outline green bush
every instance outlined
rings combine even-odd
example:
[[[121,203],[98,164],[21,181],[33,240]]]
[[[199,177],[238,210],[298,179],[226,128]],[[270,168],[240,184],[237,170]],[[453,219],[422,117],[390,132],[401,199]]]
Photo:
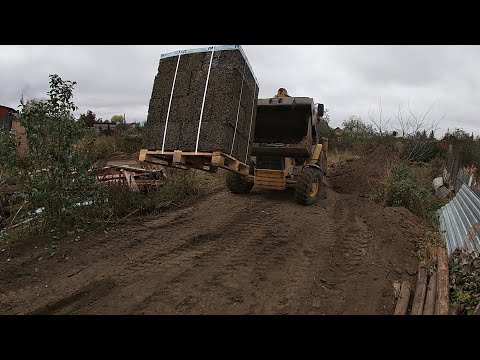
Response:
[[[375,201],[391,207],[404,207],[408,209],[413,213],[424,218],[432,218],[432,213],[436,206],[429,191],[422,185],[419,177],[415,171],[406,164],[402,162],[399,163],[391,162],[388,167],[387,172],[372,198]]]
[[[449,264],[450,280],[450,301],[458,305],[459,306],[458,313],[462,315],[471,314],[475,311],[476,306],[480,304],[480,258],[471,253],[463,252],[457,250],[451,255]]]
[[[116,152],[132,153],[139,150],[141,145],[141,129],[124,129],[109,136],[105,136],[86,129],[84,123],[75,119],[72,112],[77,108],[72,101],[74,82],[64,81],[56,75],[51,75],[49,97],[45,100],[32,100],[25,103],[21,102],[20,120],[25,129],[30,151],[21,160],[16,157],[11,137],[4,134],[0,137],[0,160],[1,182],[14,178],[16,184],[21,185],[21,191],[15,194],[17,203],[21,204],[21,211],[10,219],[8,228],[3,228],[0,232],[0,239],[11,239],[19,236],[62,232],[75,227],[85,228],[90,224],[96,225],[116,221],[133,212],[152,212],[206,195],[215,187],[217,176],[197,171],[172,171],[163,185],[157,189],[146,193],[132,193],[126,185],[102,184],[97,181],[93,162],[99,158],[104,158]],[[2,226],[7,223],[5,219],[0,219]]]
[[[77,146],[87,153],[92,162],[108,158],[116,153],[121,152],[130,154],[140,151],[142,144],[142,134],[141,130],[130,131],[126,130],[118,130],[110,135],[101,134],[96,132],[92,129],[87,131],[84,137],[78,141]]]

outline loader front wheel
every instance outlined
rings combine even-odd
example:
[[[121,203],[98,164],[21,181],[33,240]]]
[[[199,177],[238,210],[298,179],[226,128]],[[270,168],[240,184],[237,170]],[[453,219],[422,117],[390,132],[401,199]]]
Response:
[[[295,189],[295,198],[298,203],[305,205],[311,205],[317,202],[320,196],[320,190],[322,179],[322,171],[316,168],[304,168],[298,177],[297,183]]]
[[[254,185],[254,183],[250,181],[248,181],[246,177],[233,172],[229,172],[226,178],[226,182],[228,189],[232,192],[236,194],[246,194],[250,192]]]

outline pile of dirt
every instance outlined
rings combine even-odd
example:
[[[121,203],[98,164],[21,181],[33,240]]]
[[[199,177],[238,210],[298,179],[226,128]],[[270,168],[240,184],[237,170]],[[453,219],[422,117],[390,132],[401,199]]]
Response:
[[[233,156],[243,161],[247,153],[248,140],[254,132],[254,124],[258,86],[240,50],[221,50],[213,52],[213,57],[203,113],[199,141],[199,151],[221,151],[230,154],[234,142]],[[165,151],[181,150],[190,152],[195,150],[204,92],[212,53],[210,51],[186,54],[179,56],[166,57],[161,59],[155,80],[149,106],[144,147],[150,149],[161,149],[162,145],[173,82],[178,62],[178,68],[169,115],[165,144]]]
[[[385,146],[379,146],[374,151],[358,160],[335,164],[331,169],[329,176],[331,185],[334,190],[341,193],[365,195],[370,195],[381,180],[384,175],[389,162],[397,160],[397,156],[394,154],[393,150]]]

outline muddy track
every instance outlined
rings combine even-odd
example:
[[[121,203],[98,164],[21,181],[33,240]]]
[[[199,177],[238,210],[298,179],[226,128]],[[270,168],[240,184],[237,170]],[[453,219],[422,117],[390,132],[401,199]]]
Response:
[[[53,255],[42,257],[43,249],[23,250],[6,263],[6,251],[0,255],[1,271],[0,313],[7,314],[308,314],[390,314],[394,307],[392,280],[415,280],[404,269],[414,268],[419,261],[412,255],[416,241],[401,232],[386,235],[382,229],[386,220],[380,216],[385,210],[362,196],[334,192],[328,184],[324,190],[324,197],[318,204],[307,207],[294,203],[292,191],[282,192],[256,191],[244,196],[234,195],[225,190],[210,196],[189,207],[166,213],[162,216],[133,219],[115,229],[85,236],[79,241],[62,240]]]

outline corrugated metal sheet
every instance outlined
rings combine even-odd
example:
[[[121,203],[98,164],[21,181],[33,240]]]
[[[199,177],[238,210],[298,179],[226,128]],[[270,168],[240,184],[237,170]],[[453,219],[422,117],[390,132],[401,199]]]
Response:
[[[440,217],[440,230],[446,243],[448,254],[452,254],[457,249],[462,249],[480,254],[480,199],[467,185],[463,184],[452,201],[438,210]]]

